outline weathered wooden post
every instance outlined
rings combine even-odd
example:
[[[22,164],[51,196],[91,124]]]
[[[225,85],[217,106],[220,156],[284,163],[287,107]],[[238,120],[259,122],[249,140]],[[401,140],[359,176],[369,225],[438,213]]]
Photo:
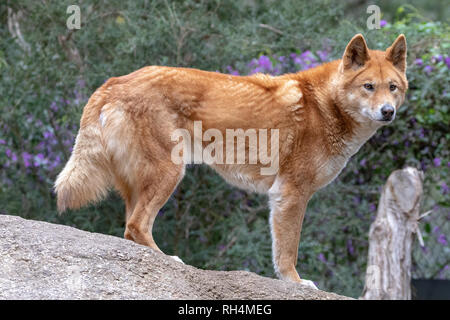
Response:
[[[418,232],[419,209],[422,196],[422,190],[423,172],[411,167],[394,171],[389,177],[382,192],[376,218],[370,227],[368,262],[364,289],[361,299],[411,299],[411,253],[415,233]]]

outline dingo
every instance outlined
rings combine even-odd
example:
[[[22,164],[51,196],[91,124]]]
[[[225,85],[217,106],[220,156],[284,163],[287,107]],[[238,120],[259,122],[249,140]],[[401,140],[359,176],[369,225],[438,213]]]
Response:
[[[404,35],[400,35],[386,51],[369,50],[362,35],[358,34],[349,42],[341,59],[301,72],[274,77],[260,74],[249,76],[234,76],[192,69],[155,66],[146,67],[127,75],[110,79],[94,92],[84,109],[79,131],[71,157],[55,183],[58,208],[61,213],[68,208],[75,209],[105,196],[110,187],[116,187],[126,203],[126,227],[124,237],[159,251],[152,237],[152,228],[155,217],[183,177],[186,164],[172,161],[171,154],[177,142],[172,139],[173,131],[183,129],[194,136],[194,121],[201,121],[202,132],[213,129],[225,136],[227,129],[278,129],[278,141],[271,141],[266,151],[277,155],[278,171],[268,175],[261,175],[262,162],[249,162],[250,144],[244,147],[246,162],[208,163],[227,181],[239,187],[268,194],[271,208],[270,222],[273,244],[273,262],[276,273],[282,279],[313,284],[300,278],[295,268],[302,224],[307,204],[314,192],[331,182],[345,166],[350,157],[382,126],[391,122],[404,99],[408,84],[405,76],[407,47]],[[193,141],[204,146],[206,141]]]

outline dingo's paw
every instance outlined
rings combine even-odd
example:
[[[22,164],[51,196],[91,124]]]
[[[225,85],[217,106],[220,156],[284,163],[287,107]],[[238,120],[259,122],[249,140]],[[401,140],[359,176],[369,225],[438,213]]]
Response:
[[[184,264],[184,262],[177,256],[169,256],[176,261],[181,263]]]
[[[319,290],[315,284],[312,282],[314,281],[302,279],[301,280],[300,284],[307,286],[314,289]]]

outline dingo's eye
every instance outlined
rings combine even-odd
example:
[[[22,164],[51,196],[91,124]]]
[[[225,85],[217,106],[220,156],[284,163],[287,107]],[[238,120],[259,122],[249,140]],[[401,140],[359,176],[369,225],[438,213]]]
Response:
[[[371,90],[370,91],[374,90],[374,86],[372,84],[368,83],[367,83],[363,85],[365,86],[363,87],[367,90]]]
[[[390,87],[390,91],[395,91],[397,88],[397,86],[393,84],[391,84]]]

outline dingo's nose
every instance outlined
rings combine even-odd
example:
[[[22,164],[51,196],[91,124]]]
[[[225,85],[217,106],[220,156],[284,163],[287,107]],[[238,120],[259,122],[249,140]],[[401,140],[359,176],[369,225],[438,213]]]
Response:
[[[391,121],[394,115],[395,111],[394,107],[388,104],[385,104],[381,109],[381,114],[383,119],[381,120],[386,121]]]

